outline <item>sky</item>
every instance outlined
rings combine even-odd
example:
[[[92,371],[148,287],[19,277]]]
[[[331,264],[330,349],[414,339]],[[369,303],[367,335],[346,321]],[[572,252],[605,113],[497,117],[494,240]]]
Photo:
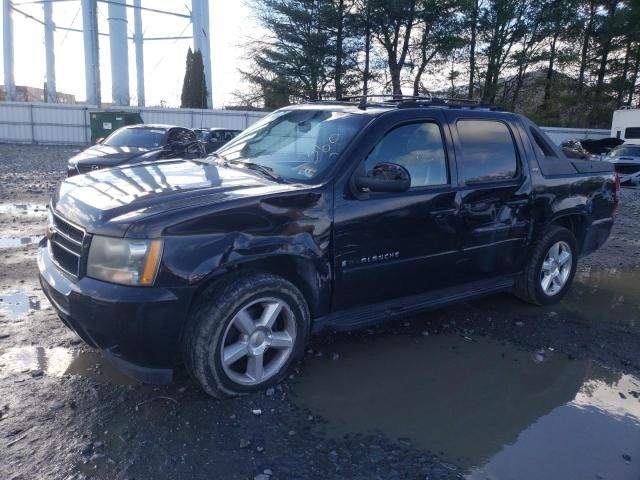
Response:
[[[258,35],[260,29],[248,5],[242,0],[209,0],[212,62],[212,96],[214,108],[234,104],[233,92],[242,89],[242,80],[238,69],[251,64],[243,46],[250,38]],[[144,45],[146,106],[157,106],[163,101],[170,107],[179,107],[180,97],[185,68],[186,53],[193,40],[176,40],[146,41]],[[15,11],[13,15],[14,27],[15,62],[14,71],[16,84],[42,88],[46,75],[43,26]],[[54,33],[57,91],[75,95],[78,101],[85,101],[83,42],[81,33],[58,30]],[[144,37],[174,36],[190,36],[192,31],[189,19],[171,16],[145,11],[142,19]],[[56,25],[82,29],[82,18],[79,0],[54,1],[53,8],[53,20]],[[103,102],[111,102],[111,64],[108,36],[100,36],[99,45],[101,76],[101,93]],[[142,6],[187,14],[190,7],[190,0],[142,0]],[[131,104],[137,106],[136,91],[135,49],[131,40],[128,51]],[[44,15],[42,5],[29,0],[12,0],[15,6],[26,13],[42,20]],[[108,33],[108,5],[98,2],[98,27],[100,32]],[[133,32],[133,8],[128,8],[128,26],[131,36]],[[0,61],[0,83],[3,83],[3,65]],[[133,5],[133,0],[126,0],[128,4]]]

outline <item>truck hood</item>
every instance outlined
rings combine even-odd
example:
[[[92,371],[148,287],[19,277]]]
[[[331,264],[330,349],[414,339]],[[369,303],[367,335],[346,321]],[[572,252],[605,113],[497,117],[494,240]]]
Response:
[[[52,207],[60,216],[84,228],[87,232],[122,237],[132,224],[148,217],[179,209],[188,209],[205,205],[209,206],[244,198],[294,190],[301,186],[277,183],[242,169],[220,167],[214,164],[187,160],[168,161],[142,164],[97,171],[72,177],[62,182],[52,198]]]

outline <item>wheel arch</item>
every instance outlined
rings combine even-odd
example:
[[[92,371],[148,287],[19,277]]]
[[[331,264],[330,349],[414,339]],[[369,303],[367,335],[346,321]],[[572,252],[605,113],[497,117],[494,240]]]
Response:
[[[557,216],[548,224],[551,226],[560,226],[565,228],[572,232],[575,237],[578,248],[578,254],[580,254],[583,250],[587,232],[589,221],[586,215],[582,213],[573,212]]]
[[[202,292],[220,282],[224,282],[230,274],[244,273],[248,274],[254,273],[268,273],[279,276],[290,282],[298,288],[307,302],[311,318],[321,316],[327,313],[331,295],[331,274],[329,262],[290,254],[279,254],[276,255],[248,258],[222,265],[199,283],[198,287],[194,294],[192,304],[196,302]]]

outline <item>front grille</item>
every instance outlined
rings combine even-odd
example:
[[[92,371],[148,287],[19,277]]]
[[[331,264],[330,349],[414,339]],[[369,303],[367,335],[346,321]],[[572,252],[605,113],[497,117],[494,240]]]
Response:
[[[100,168],[96,165],[94,165],[82,163],[81,164],[77,164],[76,167],[78,171],[81,174],[86,173],[97,170]]]
[[[615,171],[620,174],[625,175],[627,175],[636,173],[640,172],[640,165],[626,164],[616,164],[615,167]]]
[[[54,232],[49,241],[50,249],[53,260],[59,268],[72,275],[77,277],[79,275],[83,244],[85,236],[85,231],[61,218],[58,214],[53,214],[54,228]]]

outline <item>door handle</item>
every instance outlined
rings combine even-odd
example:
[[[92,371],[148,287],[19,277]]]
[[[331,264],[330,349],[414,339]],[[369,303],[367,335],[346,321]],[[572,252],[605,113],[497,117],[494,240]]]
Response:
[[[455,214],[456,210],[455,208],[448,208],[446,209],[437,209],[429,211],[429,215],[437,219],[441,219],[445,217],[450,215]]]
[[[492,203],[485,201],[480,201],[482,202],[462,204],[462,210],[465,212],[481,212],[486,210],[490,208],[492,204]]]

